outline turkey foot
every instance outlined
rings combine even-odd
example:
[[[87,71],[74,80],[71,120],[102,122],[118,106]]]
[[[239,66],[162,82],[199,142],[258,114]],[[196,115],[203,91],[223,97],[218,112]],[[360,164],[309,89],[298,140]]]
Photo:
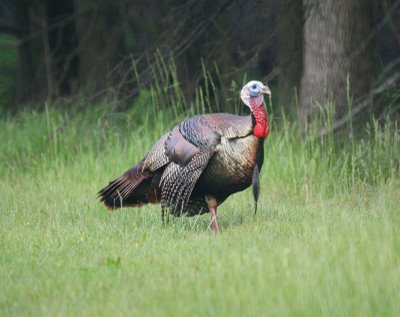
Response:
[[[213,196],[207,195],[205,196],[205,200],[207,204],[210,211],[211,217],[211,228],[215,234],[218,234],[219,233],[219,229],[216,212],[217,205],[217,201],[216,200]]]

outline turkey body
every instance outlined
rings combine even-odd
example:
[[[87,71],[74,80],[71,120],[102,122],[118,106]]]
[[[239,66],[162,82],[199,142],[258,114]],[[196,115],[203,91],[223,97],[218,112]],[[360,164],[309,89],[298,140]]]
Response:
[[[259,172],[262,166],[264,157],[263,148],[264,139],[269,135],[268,117],[263,104],[263,94],[271,94],[269,88],[258,81],[250,81],[242,89],[240,95],[242,101],[251,111],[250,116],[240,116],[223,113],[199,115],[182,122],[161,138],[146,155],[143,160],[99,191],[100,200],[110,209],[114,209],[127,206],[138,207],[148,203],[161,203],[163,220],[166,210],[177,216],[185,214],[191,216],[210,212],[212,220],[211,227],[215,234],[219,232],[218,223],[216,213],[217,206],[224,202],[230,195],[248,188],[252,183],[256,212],[259,193]]]
[[[218,206],[232,194],[245,189],[251,185],[255,166],[261,169],[263,162],[263,138],[259,138],[253,135],[254,116],[238,116],[224,113],[197,116],[183,122],[161,138],[148,153],[143,160],[136,165],[99,192],[100,199],[111,209],[127,206],[137,207],[149,203],[161,203],[164,209],[169,209],[176,217],[185,214],[191,216],[208,212],[208,208],[205,198],[206,194],[215,197]]]
[[[208,194],[217,198],[218,205],[222,203],[230,195],[248,188],[252,183],[253,172],[256,165],[261,169],[263,162],[263,139],[259,139],[252,134],[241,138],[231,139],[222,138],[220,148],[210,160],[209,164],[200,177],[194,191],[195,196],[203,197]]]

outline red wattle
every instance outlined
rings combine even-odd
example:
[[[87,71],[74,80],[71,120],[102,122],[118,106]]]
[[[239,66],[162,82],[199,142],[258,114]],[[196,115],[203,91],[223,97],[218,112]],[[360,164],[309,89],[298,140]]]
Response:
[[[253,134],[258,137],[261,138],[266,138],[268,136],[269,132],[269,127],[263,127],[259,125],[255,125],[253,130]]]
[[[269,132],[269,126],[268,117],[265,109],[262,104],[260,105],[254,106],[251,108],[255,119],[255,124],[253,130],[253,134],[257,137],[261,138],[265,138],[268,136]]]

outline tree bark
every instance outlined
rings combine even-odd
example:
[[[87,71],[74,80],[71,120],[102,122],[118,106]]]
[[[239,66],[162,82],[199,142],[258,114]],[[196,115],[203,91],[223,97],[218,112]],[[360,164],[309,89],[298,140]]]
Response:
[[[17,82],[17,104],[28,102],[36,102],[42,99],[44,95],[41,88],[45,86],[45,79],[43,75],[43,70],[44,68],[43,59],[39,57],[44,55],[40,33],[40,26],[36,23],[32,23],[32,17],[39,17],[39,11],[35,10],[31,7],[38,6],[37,2],[32,3],[30,0],[18,0],[16,3],[16,21],[18,28],[18,38],[17,45],[18,59]]]
[[[368,92],[372,82],[374,66],[374,45],[369,36],[372,30],[371,15],[371,0],[303,0],[305,22],[303,30],[304,38],[303,72],[300,87],[300,109],[303,122],[321,106],[324,107],[330,99],[335,103],[337,116],[343,115],[348,109],[347,88],[351,97],[358,97]]]
[[[293,109],[295,109],[297,96],[299,89],[302,71],[303,45],[303,8],[301,0],[282,0],[279,2],[277,26],[278,37],[278,48],[277,61],[280,73],[279,80],[279,105],[283,107],[286,112],[290,113],[294,113]]]
[[[81,87],[85,90],[95,95],[108,89],[112,80],[108,75],[124,53],[122,46],[121,48],[122,36],[121,26],[122,24],[120,14],[117,9],[120,4],[107,1],[85,0],[75,0],[75,5],[79,14],[77,22],[77,31],[79,40],[80,54],[80,76]]]
[[[79,65],[78,44],[77,35],[75,29],[75,19],[73,18],[75,11],[73,0],[47,0],[47,40],[49,47],[49,56],[44,57],[49,57],[51,65],[54,89],[48,93],[62,96],[69,95],[76,93],[77,87],[77,83],[79,72]]]
[[[79,63],[77,48],[77,41],[74,24],[72,17],[74,13],[73,0],[56,1],[52,0],[41,1],[37,0],[17,0],[16,5],[16,18],[18,29],[18,54],[17,103],[34,103],[41,104],[50,97],[64,96],[76,92],[72,88],[73,82],[77,80]]]

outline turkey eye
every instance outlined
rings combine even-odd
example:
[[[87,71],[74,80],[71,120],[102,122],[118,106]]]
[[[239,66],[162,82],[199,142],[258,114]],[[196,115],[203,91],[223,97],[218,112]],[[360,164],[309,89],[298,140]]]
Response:
[[[256,89],[257,87],[258,86],[254,85],[253,84],[252,89]]]

